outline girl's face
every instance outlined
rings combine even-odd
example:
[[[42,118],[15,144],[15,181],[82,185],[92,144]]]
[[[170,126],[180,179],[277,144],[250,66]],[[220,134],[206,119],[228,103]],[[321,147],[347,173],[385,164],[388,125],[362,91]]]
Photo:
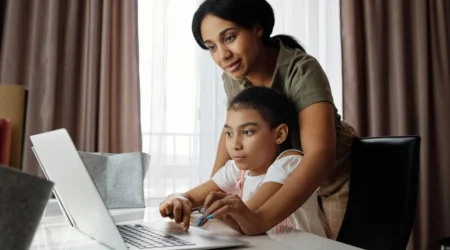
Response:
[[[258,28],[248,29],[243,28],[233,22],[227,21],[212,15],[206,15],[201,24],[201,34],[205,45],[209,50],[212,57],[216,64],[235,79],[244,79],[251,70],[257,60],[260,50],[259,39],[262,34],[262,30]]]
[[[269,124],[264,120],[256,109],[250,108],[241,108],[239,109],[229,109],[227,113],[226,122],[224,129],[226,137],[226,145],[228,153],[235,162],[238,168],[242,170],[251,170],[252,175],[257,175],[266,173],[267,169],[273,162],[278,152],[279,145],[287,138],[287,125],[283,124],[272,130]]]

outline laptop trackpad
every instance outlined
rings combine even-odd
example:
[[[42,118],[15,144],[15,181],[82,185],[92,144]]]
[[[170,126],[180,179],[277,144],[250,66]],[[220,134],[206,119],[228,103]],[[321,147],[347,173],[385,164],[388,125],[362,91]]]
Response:
[[[160,222],[162,223],[140,224],[149,228],[154,229],[157,231],[171,235],[179,239],[184,242],[193,243],[196,245],[187,245],[185,249],[208,248],[219,248],[237,246],[247,245],[248,243],[237,238],[210,232],[191,226],[188,231],[184,231],[181,225],[174,222]]]

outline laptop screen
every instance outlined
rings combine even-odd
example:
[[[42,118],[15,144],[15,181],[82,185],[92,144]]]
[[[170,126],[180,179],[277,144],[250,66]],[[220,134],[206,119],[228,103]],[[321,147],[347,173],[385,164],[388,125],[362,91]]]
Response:
[[[115,249],[127,249],[125,244],[115,224],[96,187],[85,167],[73,142],[65,129],[57,130],[30,136],[33,146],[33,150],[46,176],[55,183],[55,193],[74,224],[79,230],[105,244]]]

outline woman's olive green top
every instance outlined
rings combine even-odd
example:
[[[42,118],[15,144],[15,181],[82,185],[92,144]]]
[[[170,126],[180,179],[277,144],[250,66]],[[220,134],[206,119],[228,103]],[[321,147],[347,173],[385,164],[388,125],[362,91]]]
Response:
[[[292,49],[283,45],[279,40],[279,52],[275,69],[272,80],[271,88],[284,93],[295,105],[298,112],[312,104],[320,102],[327,102],[333,105],[334,110],[337,145],[336,144],[337,163],[335,171],[330,177],[321,187],[319,191],[319,195],[327,195],[332,194],[337,190],[349,179],[351,146],[353,137],[357,136],[352,127],[342,121],[334,103],[329,82],[325,73],[316,59],[299,49]],[[239,80],[234,79],[226,73],[223,73],[222,77],[224,81],[224,87],[229,101],[237,94],[244,89],[253,86],[247,79]],[[301,149],[301,142],[298,134],[293,139],[294,144]]]

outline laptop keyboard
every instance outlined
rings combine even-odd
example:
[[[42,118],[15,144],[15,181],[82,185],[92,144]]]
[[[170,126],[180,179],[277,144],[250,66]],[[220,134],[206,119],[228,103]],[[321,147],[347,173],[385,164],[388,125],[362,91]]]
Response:
[[[186,241],[163,232],[140,225],[136,224],[135,226],[125,225],[119,225],[117,226],[120,233],[125,242],[126,243],[134,246],[141,249],[145,249],[169,247],[181,246],[196,245]]]

